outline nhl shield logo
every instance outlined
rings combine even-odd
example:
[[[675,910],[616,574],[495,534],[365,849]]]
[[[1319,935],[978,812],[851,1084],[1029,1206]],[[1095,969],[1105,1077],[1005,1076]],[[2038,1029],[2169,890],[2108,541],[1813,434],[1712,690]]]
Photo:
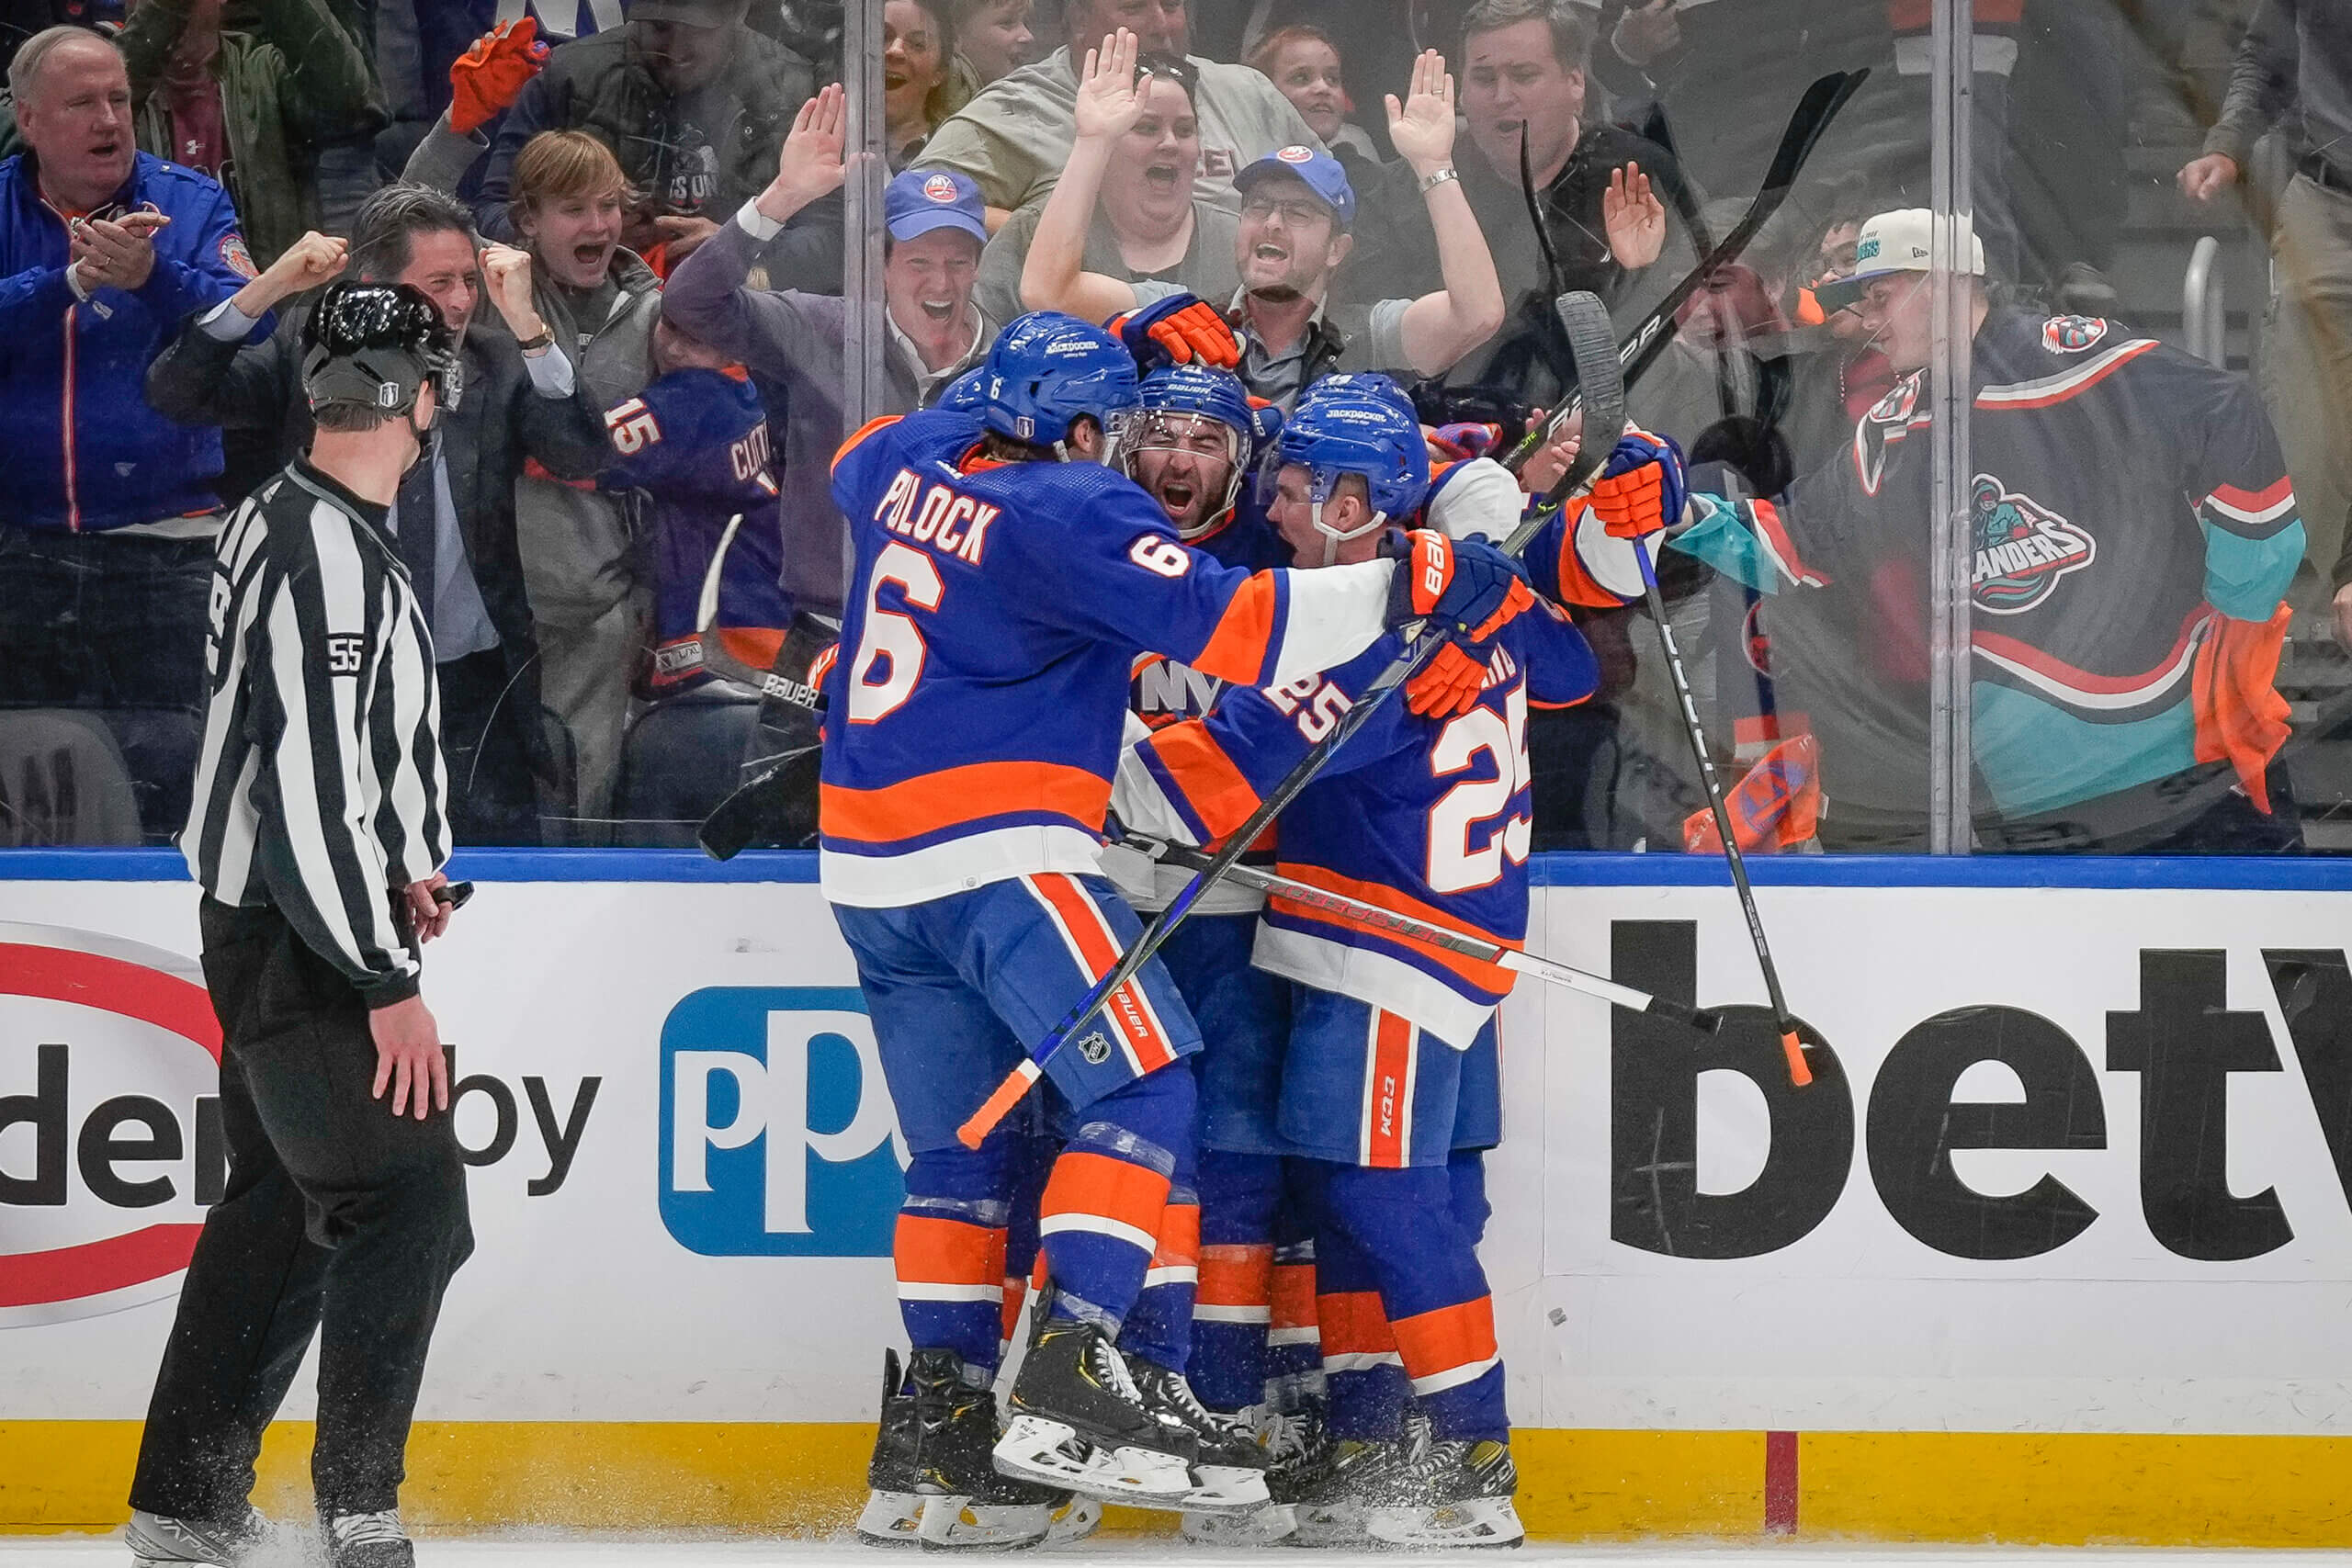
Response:
[[[1099,1066],[1109,1061],[1112,1052],[1112,1045],[1106,1035],[1100,1029],[1091,1032],[1077,1042],[1077,1047],[1082,1059],[1089,1065]]]
[[[2030,610],[2048,598],[2064,575],[2090,565],[2096,557],[2095,541],[2088,533],[2021,493],[2007,491],[1996,476],[1979,474],[1972,489],[1971,506],[1975,530],[1973,594],[1977,607],[1990,614],[2013,615]]]

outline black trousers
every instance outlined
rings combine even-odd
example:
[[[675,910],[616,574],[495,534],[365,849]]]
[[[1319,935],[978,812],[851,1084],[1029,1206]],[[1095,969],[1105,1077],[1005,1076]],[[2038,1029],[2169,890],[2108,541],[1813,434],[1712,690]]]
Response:
[[[463,1169],[449,1113],[398,1118],[369,1094],[376,1058],[366,1010],[349,981],[307,946],[275,909],[235,909],[208,898],[201,908],[204,974],[224,1033],[220,1096],[230,1166],[224,1198],[209,1210],[187,1273],[148,1415],[130,1496],[132,1507],[194,1520],[239,1517],[251,1493],[261,1440],[317,1330],[322,1339],[313,1482],[322,1515],[378,1511],[397,1506],[404,1450],[429,1343],[447,1280],[472,1249]]]

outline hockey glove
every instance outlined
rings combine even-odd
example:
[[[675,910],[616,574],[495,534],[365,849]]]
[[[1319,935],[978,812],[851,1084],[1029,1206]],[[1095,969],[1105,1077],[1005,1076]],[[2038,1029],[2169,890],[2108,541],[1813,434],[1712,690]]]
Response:
[[[1211,367],[1231,369],[1239,363],[1239,345],[1231,328],[1213,307],[1191,294],[1179,294],[1112,318],[1106,326],[1134,355],[1140,377],[1170,364],[1199,363]]]
[[[549,56],[549,47],[537,38],[537,19],[526,15],[515,22],[503,23],[478,39],[450,65],[449,75],[453,95],[448,113],[451,130],[460,134],[470,134],[512,105],[527,83],[537,74]]]
[[[1456,716],[1476,705],[1488,671],[1488,648],[1456,638],[1449,640],[1406,684],[1405,698],[1408,709],[1419,716],[1443,718]]]
[[[1683,454],[1671,437],[1634,430],[1621,438],[1589,492],[1590,504],[1612,537],[1634,539],[1657,533],[1679,519],[1687,499],[1687,474]]]
[[[1520,562],[1484,539],[1453,540],[1432,528],[1408,532],[1391,531],[1383,542],[1383,554],[1399,560],[1392,582],[1386,624],[1392,630],[1417,620],[1428,620],[1433,631],[1482,643],[1535,602]]]

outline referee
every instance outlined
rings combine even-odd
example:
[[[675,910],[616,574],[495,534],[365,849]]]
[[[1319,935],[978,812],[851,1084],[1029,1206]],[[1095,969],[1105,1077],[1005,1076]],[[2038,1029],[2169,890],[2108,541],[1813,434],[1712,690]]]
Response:
[[[454,342],[429,298],[408,285],[339,283],[327,289],[305,325],[303,379],[317,429],[313,447],[249,499],[220,537],[212,585],[207,729],[183,851],[201,888],[202,967],[223,1032],[220,1100],[231,1168],[224,1199],[209,1210],[189,1267],[143,1431],[128,1536],[136,1564],[239,1563],[270,1542],[270,1528],[250,1503],[255,1455],[316,1328],[322,1337],[312,1482],[332,1568],[407,1568],[415,1559],[397,1513],[403,1454],[431,1335],[447,1283],[473,1245],[440,1034],[419,993],[420,945],[446,929],[447,810],[430,634],[386,524],[400,481],[457,391]]]

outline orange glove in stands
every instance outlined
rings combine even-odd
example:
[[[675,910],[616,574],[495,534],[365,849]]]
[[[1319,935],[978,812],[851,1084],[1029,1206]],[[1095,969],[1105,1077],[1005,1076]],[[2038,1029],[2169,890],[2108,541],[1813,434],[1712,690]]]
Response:
[[[537,36],[537,19],[527,15],[516,22],[502,23],[474,42],[449,68],[453,97],[448,113],[452,130],[469,135],[512,105],[526,84],[542,69],[551,51]]]

